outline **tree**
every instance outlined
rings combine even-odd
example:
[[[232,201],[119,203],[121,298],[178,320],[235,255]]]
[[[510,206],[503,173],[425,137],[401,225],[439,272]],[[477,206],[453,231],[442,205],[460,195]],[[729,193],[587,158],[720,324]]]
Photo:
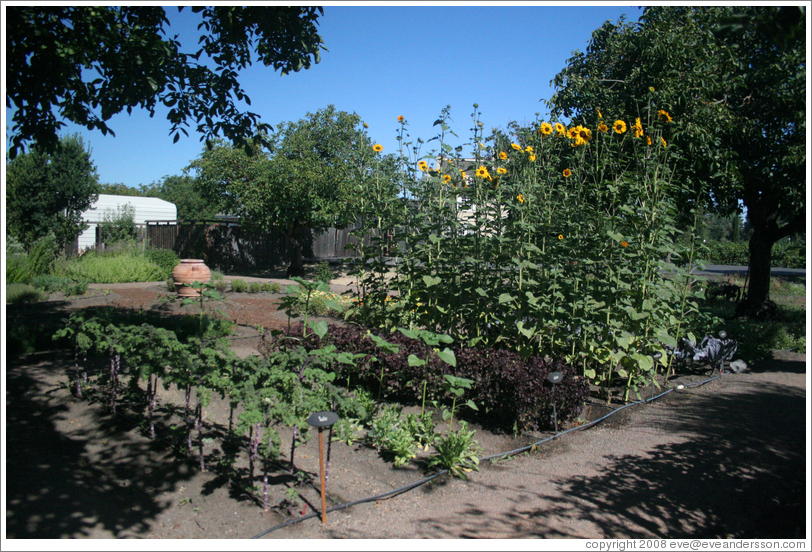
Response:
[[[134,196],[139,197],[144,195],[138,189],[130,187],[122,183],[106,183],[100,185],[100,193],[103,194],[115,195]]]
[[[82,214],[98,199],[99,187],[96,169],[91,160],[91,152],[86,149],[80,136],[74,135],[60,139],[54,154],[43,153],[36,143],[31,152],[8,161],[6,169],[6,210],[8,231],[29,249],[34,242],[52,233],[61,244],[72,242],[88,225],[83,222]]]
[[[201,220],[213,218],[217,213],[217,207],[204,199],[194,185],[194,179],[187,175],[164,176],[159,182],[154,182],[147,186],[141,185],[140,190],[145,196],[156,197],[175,204],[177,208],[177,217],[181,220]]]
[[[274,227],[283,230],[291,248],[289,276],[303,276],[302,233],[307,229],[317,232],[332,226],[340,227],[355,220],[353,205],[371,178],[369,162],[373,147],[362,126],[358,115],[335,110],[332,105],[296,122],[281,123],[274,134],[267,139],[271,149],[248,154],[243,150],[220,144],[210,150],[206,149],[187,169],[196,171],[195,185],[204,199],[218,206],[221,211],[242,217],[243,225],[267,232]]]
[[[234,6],[190,7],[191,11],[202,15],[200,48],[193,53],[184,53],[176,36],[167,36],[169,23],[163,6],[9,6],[6,10],[7,107],[15,107],[9,155],[13,159],[31,141],[36,141],[43,152],[54,152],[63,118],[92,130],[114,134],[106,123],[113,115],[135,107],[146,108],[152,117],[158,104],[171,108],[167,116],[176,142],[192,121],[207,143],[221,134],[240,147],[252,143],[246,139],[253,135],[256,143],[270,127],[259,122],[258,114],[239,111],[236,101],[250,102],[237,78],[239,71],[252,64],[254,52],[260,62],[284,73],[310,68],[311,59],[318,64],[323,41],[316,31],[317,18],[324,13],[321,7]]]
[[[594,32],[586,54],[577,52],[553,81],[557,90],[549,102],[555,114],[590,120],[600,108],[604,114],[645,113],[649,102],[673,118],[672,142],[678,174],[691,193],[677,201],[688,212],[693,209],[710,210],[727,216],[745,206],[754,231],[750,240],[750,278],[748,294],[737,310],[740,315],[756,316],[769,296],[771,246],[784,236],[805,231],[805,76],[804,9],[799,7],[729,6],[721,7],[647,6],[638,24],[607,23]]]

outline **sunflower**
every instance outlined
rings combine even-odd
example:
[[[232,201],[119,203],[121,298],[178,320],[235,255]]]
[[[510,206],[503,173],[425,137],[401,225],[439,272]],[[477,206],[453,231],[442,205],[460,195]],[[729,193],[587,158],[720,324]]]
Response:
[[[559,240],[563,240],[564,238],[565,237],[561,234],[559,234],[558,237]]]
[[[566,128],[563,124],[559,123],[555,123],[555,129],[559,136],[565,136],[567,131],[566,132]]]
[[[624,241],[623,240],[620,244],[621,246],[625,248],[628,247],[628,242]]]
[[[570,137],[576,141],[572,144],[575,146],[582,146],[587,144],[592,138],[592,133],[590,129],[585,127],[581,125],[577,125],[577,126],[570,129]]]
[[[369,125],[368,124],[364,122],[363,124],[364,128],[369,128]]]
[[[450,175],[446,174],[447,175],[443,175],[443,181],[446,183],[450,182],[452,178]]]
[[[652,140],[650,136],[646,136],[646,140],[648,145],[651,146],[652,144]]]
[[[524,203],[525,200],[524,199],[523,195],[519,194],[517,197],[517,199],[520,203]]]
[[[662,137],[660,137],[660,139],[662,147],[667,147],[667,141]]]
[[[528,146],[525,148],[525,152],[531,154],[535,151],[534,150],[532,146]]]
[[[461,170],[458,171],[461,173],[461,177],[463,180],[467,178],[465,171]]]
[[[420,161],[418,164],[418,168],[423,171],[427,171],[428,169],[427,162],[425,161]]]
[[[621,134],[625,133],[627,129],[627,126],[625,122],[621,120],[616,120],[613,125],[613,129],[616,133]]]
[[[534,154],[532,154],[529,156],[529,160],[532,162],[534,162],[536,159],[536,155]]]
[[[383,150],[383,146],[379,144],[375,144],[372,149],[376,152],[380,152]]]
[[[520,151],[523,149],[518,144],[514,143],[512,143],[511,146],[514,150]]]
[[[490,175],[486,167],[484,166],[480,166],[476,171],[476,176],[480,178],[486,179],[490,177]]]
[[[632,128],[633,128],[635,138],[639,138],[643,136],[644,134],[643,128],[642,125],[640,118],[636,118],[635,123]]]
[[[604,133],[608,132],[609,129],[607,125],[602,121],[598,126],[598,130],[603,133]]]
[[[570,169],[568,168],[563,171],[563,176],[567,178],[571,176],[572,173]]]
[[[500,174],[506,174],[507,170],[505,168],[501,167],[500,166],[497,170],[497,173]]]
[[[499,154],[499,158],[502,160],[506,160],[507,158],[508,157],[506,152],[500,152]]]
[[[658,119],[663,120],[668,123],[672,122],[673,120],[669,113],[667,111],[663,110],[658,110]]]
[[[401,123],[405,122],[405,117],[401,115],[399,115],[397,119],[399,120],[397,121]]]
[[[549,135],[553,132],[553,128],[551,124],[546,122],[542,122],[538,130],[539,134],[545,135]]]
[[[603,116],[600,110],[597,110],[598,115],[600,119],[603,119]]]
[[[650,86],[649,89],[650,92],[654,92],[655,90],[656,89],[652,86]]]

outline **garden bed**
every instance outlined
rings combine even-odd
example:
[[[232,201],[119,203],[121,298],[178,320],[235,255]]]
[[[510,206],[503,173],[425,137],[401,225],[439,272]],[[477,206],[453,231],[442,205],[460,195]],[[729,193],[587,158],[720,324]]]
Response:
[[[754,367],[753,373],[716,380],[689,393],[673,393],[652,404],[628,408],[592,429],[569,434],[497,463],[485,462],[468,482],[443,476],[406,493],[331,513],[327,527],[314,519],[283,528],[268,536],[278,538],[528,537],[784,536],[802,538],[804,456],[805,356],[783,355],[784,359]],[[79,401],[68,391],[68,374],[73,368],[73,351],[53,351],[7,358],[7,522],[9,538],[247,538],[319,507],[317,439],[298,447],[293,461],[300,478],[290,474],[290,435],[280,431],[282,456],[269,470],[271,511],[264,512],[247,488],[248,463],[244,454],[230,462],[232,451],[222,438],[228,431],[229,405],[215,398],[204,413],[205,432],[214,439],[205,443],[206,471],[200,472],[196,454],[190,454],[170,426],[183,426],[177,412],[185,401],[175,389],[159,391],[158,438],[150,441],[142,426],[143,406],[124,400],[116,416],[110,416],[103,401]],[[329,506],[387,493],[426,477],[426,453],[420,453],[406,467],[394,468],[391,461],[360,440],[349,444],[336,441],[330,446]],[[85,297],[8,309],[8,316],[60,316],[73,309],[104,305],[161,312],[167,316],[197,312],[161,297],[166,292],[156,285],[106,286],[108,293],[92,291]],[[205,305],[220,308],[239,324],[233,347],[243,354],[253,354],[255,327],[284,327],[287,317],[273,306],[273,295],[226,294],[224,301]],[[473,424],[483,457],[509,451],[548,437],[550,433],[516,436],[489,431]],[[581,422],[602,417],[614,408],[593,401],[583,413]],[[706,373],[680,374],[681,382],[702,381]],[[722,501],[723,491],[736,494],[735,505]]]

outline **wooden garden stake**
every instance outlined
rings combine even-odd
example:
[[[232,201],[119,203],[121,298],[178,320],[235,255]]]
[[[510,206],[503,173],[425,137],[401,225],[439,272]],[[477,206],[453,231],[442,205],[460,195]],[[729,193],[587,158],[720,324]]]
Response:
[[[321,489],[322,519],[322,523],[326,524],[326,515],[327,511],[326,504],[326,492],[325,473],[323,447],[323,428],[332,426],[338,419],[337,413],[329,412],[318,412],[311,415],[307,421],[309,425],[318,428],[319,440],[320,485]]]

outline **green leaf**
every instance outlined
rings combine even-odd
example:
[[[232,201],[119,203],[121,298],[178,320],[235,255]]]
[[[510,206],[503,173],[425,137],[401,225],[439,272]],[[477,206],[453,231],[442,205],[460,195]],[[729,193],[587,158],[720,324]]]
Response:
[[[310,321],[309,325],[313,331],[320,339],[324,337],[328,330],[328,325],[326,321],[322,321],[316,322]]]
[[[499,296],[498,300],[500,304],[502,304],[510,302],[515,301],[515,297],[507,293],[503,293]]]
[[[456,358],[454,352],[448,348],[444,348],[443,350],[438,352],[438,355],[441,360],[447,364],[456,367]]]
[[[423,280],[427,287],[431,287],[440,283],[441,279],[438,277],[434,277],[426,275],[423,275]]]
[[[410,367],[417,367],[422,366],[426,364],[426,360],[419,359],[418,357],[413,354],[410,354],[407,360]]]

